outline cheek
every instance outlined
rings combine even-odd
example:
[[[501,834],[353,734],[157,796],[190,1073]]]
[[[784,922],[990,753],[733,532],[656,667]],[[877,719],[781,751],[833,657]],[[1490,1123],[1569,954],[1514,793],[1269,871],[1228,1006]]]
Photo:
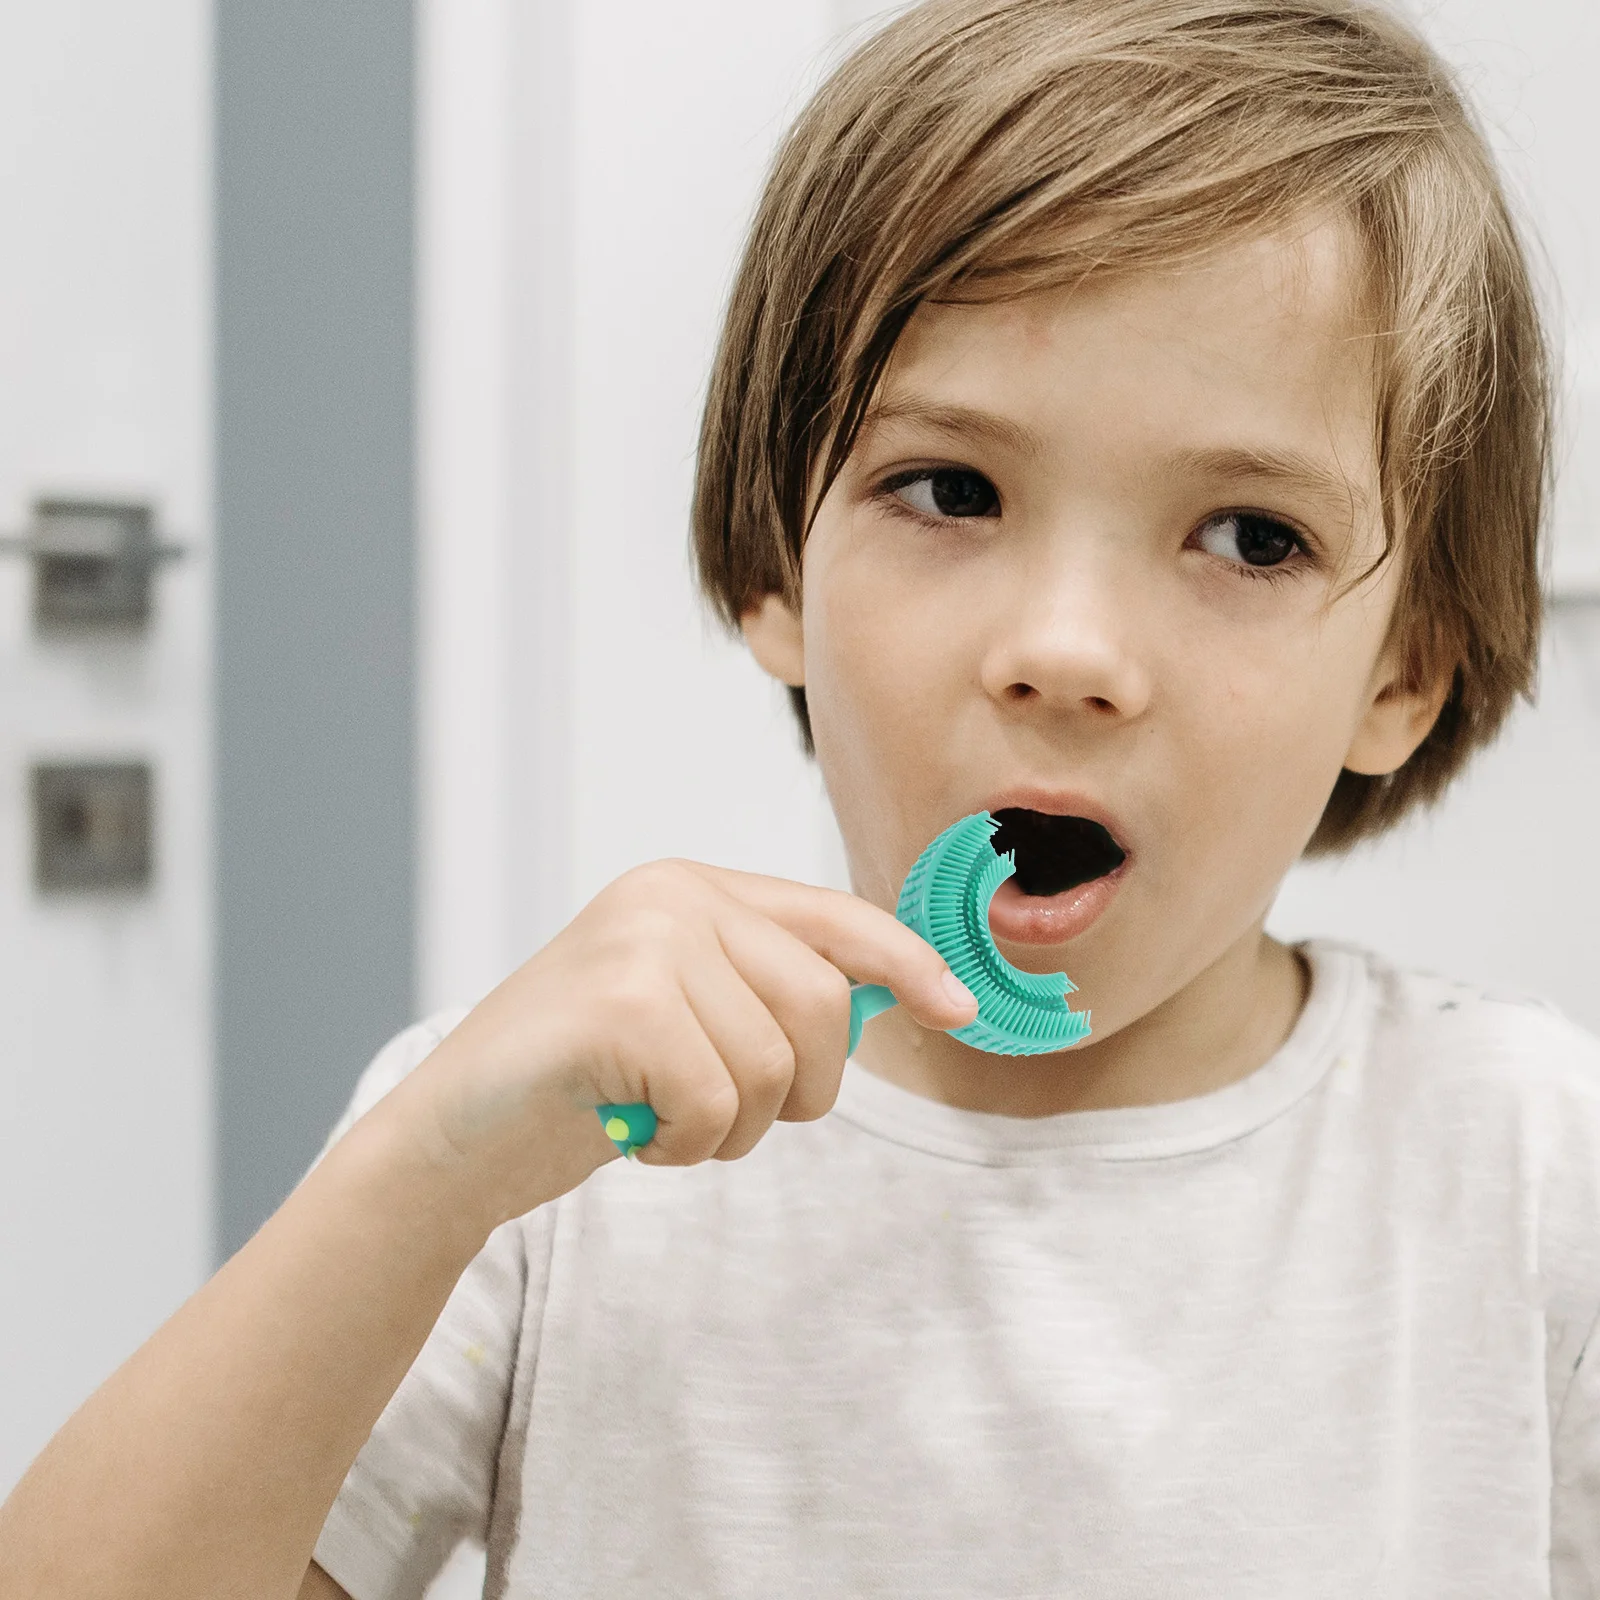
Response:
[[[806,689],[818,764],[845,846],[857,892],[892,907],[905,869],[926,842],[931,819],[946,818],[959,785],[952,786],[952,753],[967,743],[960,729],[973,714],[960,614],[951,615],[947,596],[901,576],[885,578],[857,562],[852,572],[820,562],[807,569],[804,608]]]
[[[1188,748],[1191,769],[1208,773],[1208,830],[1224,852],[1257,861],[1270,876],[1298,854],[1316,825],[1341,768],[1356,722],[1361,693],[1352,664],[1366,657],[1357,640],[1327,638],[1310,631],[1262,642],[1259,650],[1213,655],[1210,669],[1189,670],[1169,676],[1170,693],[1183,696],[1188,704],[1174,719]]]
[[[883,766],[904,777],[911,757],[951,712],[949,688],[958,668],[948,629],[901,586],[838,584],[810,591],[805,612],[807,692],[819,757],[826,772],[830,764]]]

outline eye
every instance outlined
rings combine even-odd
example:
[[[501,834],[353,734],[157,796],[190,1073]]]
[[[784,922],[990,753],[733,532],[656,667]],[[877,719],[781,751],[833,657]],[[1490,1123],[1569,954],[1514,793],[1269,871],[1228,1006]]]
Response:
[[[1264,514],[1245,512],[1227,512],[1208,519],[1194,534],[1195,542],[1209,553],[1233,563],[1259,569],[1277,568],[1305,547],[1302,539],[1286,524]]]
[[[990,517],[999,515],[999,494],[985,476],[970,469],[953,467],[920,470],[891,479],[884,487],[896,498],[924,516],[939,519]]]

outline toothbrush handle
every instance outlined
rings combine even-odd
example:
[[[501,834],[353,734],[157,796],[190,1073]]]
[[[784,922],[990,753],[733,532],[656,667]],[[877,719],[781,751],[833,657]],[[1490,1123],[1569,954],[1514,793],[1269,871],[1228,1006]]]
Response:
[[[658,1121],[649,1104],[640,1102],[629,1104],[602,1104],[595,1108],[607,1134],[625,1157],[648,1144],[655,1134]],[[891,990],[882,985],[861,984],[851,987],[849,1053],[853,1054],[857,1047],[866,1021],[895,1005],[897,1001]]]
[[[608,1136],[624,1156],[631,1156],[635,1150],[649,1143],[654,1136],[657,1126],[657,1117],[647,1102],[624,1104],[599,1104],[596,1111]]]
[[[859,984],[852,986],[850,1008],[850,1028],[848,1054],[853,1055],[859,1043],[865,1023],[875,1016],[895,1006],[898,1002],[891,990],[885,986],[874,984]]]

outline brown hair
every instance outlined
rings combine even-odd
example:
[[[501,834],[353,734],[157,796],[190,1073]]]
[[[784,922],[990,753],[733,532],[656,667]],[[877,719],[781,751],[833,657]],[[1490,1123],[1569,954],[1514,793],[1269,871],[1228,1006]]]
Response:
[[[1325,207],[1352,219],[1364,248],[1380,339],[1377,445],[1389,543],[1405,564],[1393,628],[1409,680],[1420,686],[1455,668],[1451,691],[1436,724],[1408,763],[1387,778],[1342,772],[1309,849],[1330,852],[1383,830],[1414,805],[1432,800],[1534,684],[1541,616],[1538,533],[1549,465],[1549,365],[1529,274],[1491,157],[1438,59],[1406,26],[1373,6],[1341,0],[926,0],[867,41],[834,72],[787,135],[765,189],[734,286],[705,407],[693,512],[694,549],[703,590],[730,624],[770,592],[799,605],[801,551],[811,515],[846,461],[901,331],[924,300],[1006,298],[1097,272],[1169,262]],[[811,745],[803,690],[793,690],[807,749]]]

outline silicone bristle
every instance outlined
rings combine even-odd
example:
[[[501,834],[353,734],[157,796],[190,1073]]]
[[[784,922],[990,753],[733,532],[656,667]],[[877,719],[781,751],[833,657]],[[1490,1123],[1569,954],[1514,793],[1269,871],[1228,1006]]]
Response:
[[[897,908],[897,917],[931,943],[979,1001],[979,1014],[975,1022],[951,1031],[956,1038],[987,1052],[1014,1056],[1042,1054],[1066,1048],[1090,1034],[1089,1012],[1072,1012],[1064,998],[1076,988],[1064,973],[1029,974],[1011,965],[998,951],[988,927],[988,907],[997,888],[1016,871],[1013,855],[996,855],[991,842],[998,825],[988,812],[980,812],[962,819],[939,835],[917,860],[904,882]]]

